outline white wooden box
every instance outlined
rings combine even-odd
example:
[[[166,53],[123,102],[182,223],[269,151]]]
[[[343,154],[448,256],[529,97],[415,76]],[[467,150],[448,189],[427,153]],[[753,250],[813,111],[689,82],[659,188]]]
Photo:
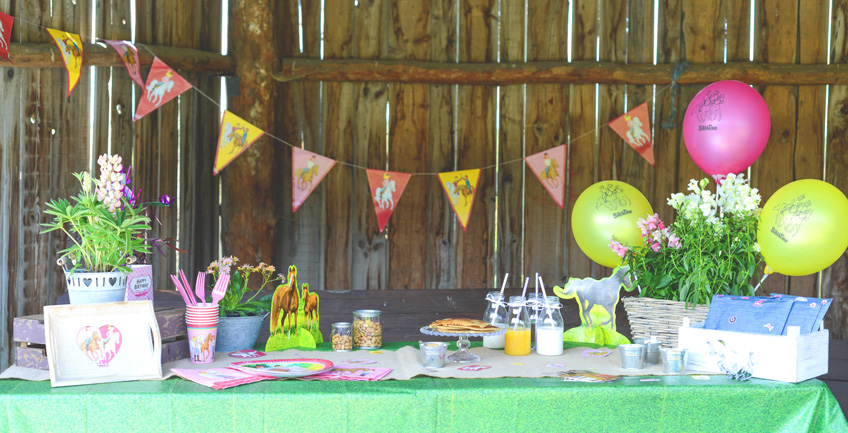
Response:
[[[829,332],[825,328],[813,333],[801,335],[797,327],[790,327],[786,336],[779,336],[703,329],[703,322],[689,326],[688,319],[684,319],[684,324],[678,329],[679,347],[688,350],[687,369],[720,373],[717,358],[711,355],[707,342],[721,340],[730,348],[739,352],[748,351],[753,352],[752,359],[754,368],[753,377],[796,383],[828,373]]]

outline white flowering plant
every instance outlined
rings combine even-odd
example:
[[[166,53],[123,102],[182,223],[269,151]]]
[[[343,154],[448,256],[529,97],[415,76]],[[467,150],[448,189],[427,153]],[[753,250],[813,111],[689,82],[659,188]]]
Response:
[[[282,274],[274,275],[275,267],[260,261],[258,266],[246,265],[238,265],[239,259],[234,256],[228,256],[211,262],[207,269],[207,274],[212,274],[214,284],[222,274],[229,274],[230,278],[224,298],[219,301],[219,317],[232,317],[254,315],[260,315],[265,312],[270,311],[271,307],[273,294],[268,294],[257,299],[261,291],[270,283],[273,288],[275,282],[285,280]],[[259,277],[253,279],[260,284],[255,290],[250,287],[250,278],[252,274]]]
[[[690,194],[675,193],[667,201],[675,209],[677,217],[668,228],[656,214],[639,220],[638,225],[645,243],[642,247],[623,245],[613,238],[609,247],[623,259],[623,264],[629,267],[628,275],[638,286],[642,297],[682,301],[694,304],[709,304],[714,294],[754,295],[753,278],[762,259],[757,242],[757,225],[761,208],[761,196],[756,188],[751,188],[743,175],[730,174],[717,186],[715,194],[707,189],[710,180],[691,180],[688,187]]]
[[[68,237],[70,243],[68,247],[58,252],[60,257],[57,263],[71,271],[104,272],[120,271],[126,273],[131,272],[129,265],[135,263],[138,255],[150,254],[152,248],[145,235],[150,228],[150,218],[146,215],[147,203],[131,203],[127,200],[134,195],[127,186],[127,176],[120,155],[103,155],[99,156],[100,178],[95,181],[88,172],[73,173],[82,186],[79,194],[70,201],[66,199],[53,200],[47,203],[44,213],[53,216],[52,222],[41,224],[45,228],[41,233],[61,231]]]

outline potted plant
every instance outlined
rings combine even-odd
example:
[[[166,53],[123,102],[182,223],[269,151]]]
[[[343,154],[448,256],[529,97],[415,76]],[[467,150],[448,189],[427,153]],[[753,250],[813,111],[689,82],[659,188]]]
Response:
[[[270,312],[273,294],[269,294],[259,297],[262,290],[269,284],[274,288],[274,283],[284,279],[282,275],[274,275],[275,267],[261,262],[255,267],[247,264],[238,266],[239,259],[234,256],[228,256],[212,262],[207,269],[207,273],[212,275],[213,285],[222,274],[230,274],[230,280],[224,297],[219,302],[219,318],[216,350],[229,352],[240,350],[252,349],[256,342],[264,319]],[[250,287],[251,275],[258,284],[255,289]]]
[[[675,209],[677,217],[669,227],[655,215],[640,219],[637,224],[645,241],[643,247],[630,247],[612,239],[609,247],[618,254],[629,269],[627,274],[640,290],[640,298],[623,298],[635,339],[659,334],[669,343],[676,342],[677,328],[685,315],[697,322],[704,319],[713,295],[722,294],[749,296],[754,294],[754,276],[762,259],[757,242],[757,228],[761,198],[756,188],[751,188],[743,175],[730,174],[717,186],[715,194],[707,189],[708,179],[689,181],[689,195],[675,193],[667,201]]]
[[[100,178],[96,182],[88,172],[74,173],[81,185],[81,192],[70,201],[65,199],[53,200],[47,203],[45,213],[54,217],[51,222],[42,224],[44,229],[41,233],[60,231],[67,236],[70,245],[59,252],[58,264],[64,268],[71,304],[119,301],[124,299],[126,288],[126,275],[139,254],[151,254],[151,246],[145,236],[150,227],[150,218],[146,215],[147,204],[141,202],[131,206],[126,198],[133,193],[126,187],[127,177],[120,155],[104,155],[99,156]]]

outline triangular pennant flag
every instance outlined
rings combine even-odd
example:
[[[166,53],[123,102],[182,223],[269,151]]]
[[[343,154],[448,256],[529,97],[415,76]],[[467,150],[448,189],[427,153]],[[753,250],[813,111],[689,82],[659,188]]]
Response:
[[[526,157],[525,161],[528,166],[535,174],[544,187],[562,210],[564,207],[564,177],[563,172],[565,165],[565,144]]]
[[[473,169],[460,171],[439,173],[440,182],[445,192],[448,197],[460,223],[466,232],[468,221],[476,194],[479,177],[480,169]]]
[[[649,118],[647,106],[647,101],[629,111],[623,115],[609,122],[608,125],[653,166],[655,164],[652,143]]]
[[[225,167],[249,147],[265,133],[262,130],[239,117],[229,111],[225,111],[222,120],[213,171],[213,175],[217,175]]]
[[[14,21],[14,17],[10,15],[0,12],[0,58],[11,61],[9,57],[10,41],[11,31]]]
[[[137,48],[130,41],[116,40],[109,40],[103,39],[102,41],[113,48],[118,54],[123,62],[128,73],[132,80],[141,87],[144,87],[144,81],[141,76],[140,71],[140,62]]]
[[[147,79],[147,83],[144,87],[133,121],[137,121],[144,116],[189,89],[193,86],[157,57],[154,57]]]
[[[366,169],[367,176],[369,183],[371,196],[374,201],[376,215],[378,220],[380,231],[382,233],[406,186],[411,176],[409,173],[393,172],[380,170]]]
[[[293,146],[292,163],[292,212],[296,212],[306,199],[326,175],[336,162],[335,160],[301,149]]]
[[[53,39],[62,54],[67,72],[68,80],[67,96],[69,96],[78,82],[83,61],[84,50],[80,35],[69,33],[64,31],[47,28],[47,30]]]

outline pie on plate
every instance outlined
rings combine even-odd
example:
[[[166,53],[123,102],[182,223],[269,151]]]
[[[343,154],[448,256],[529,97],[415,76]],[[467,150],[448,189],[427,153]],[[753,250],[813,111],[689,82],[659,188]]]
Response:
[[[445,318],[433,322],[428,326],[434,331],[446,333],[486,333],[498,331],[501,329],[482,320],[462,318]]]

